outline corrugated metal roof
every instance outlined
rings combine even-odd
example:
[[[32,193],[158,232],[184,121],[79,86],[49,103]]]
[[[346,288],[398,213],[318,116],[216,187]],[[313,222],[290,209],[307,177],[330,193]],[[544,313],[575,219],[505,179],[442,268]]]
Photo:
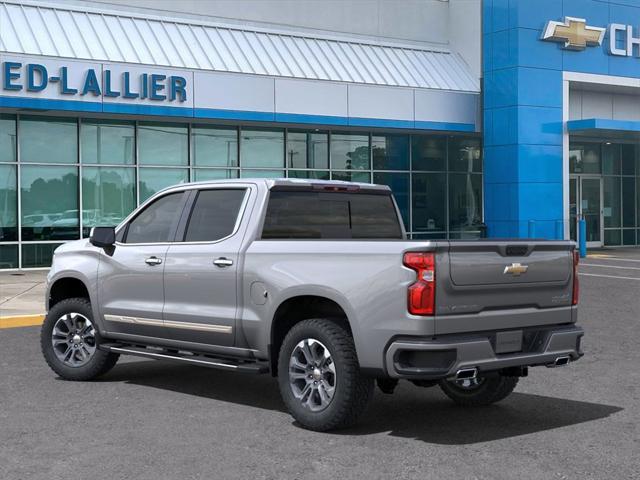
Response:
[[[192,23],[109,12],[75,10],[71,8],[0,2],[0,51],[22,54],[53,56],[87,60],[130,63],[287,77],[462,91],[479,91],[479,83],[459,55],[449,51],[422,49],[411,46],[384,45],[352,40],[338,40],[303,34],[267,31],[256,28]]]

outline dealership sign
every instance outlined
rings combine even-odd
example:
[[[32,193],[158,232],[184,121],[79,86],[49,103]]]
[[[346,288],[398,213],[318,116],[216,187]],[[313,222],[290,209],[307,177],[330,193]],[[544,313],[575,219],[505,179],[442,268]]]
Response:
[[[172,101],[183,102],[187,101],[187,81],[185,77],[177,75],[167,75],[162,73],[132,72],[127,70],[115,72],[108,68],[100,69],[88,68],[78,75],[71,77],[68,66],[58,66],[54,69],[39,63],[24,63],[17,61],[3,61],[1,71],[1,79],[2,89],[7,92],[17,92],[24,91],[34,94],[45,91],[49,88],[55,88],[60,95],[75,97],[102,97],[118,99],[164,101]]]
[[[548,21],[544,29],[541,39],[545,41],[549,41],[561,43],[562,48],[570,50],[583,50],[588,47],[601,46],[606,33],[608,36],[608,53],[616,56],[633,57],[640,58],[640,33],[634,34],[639,31],[632,25],[628,25],[613,23],[606,27],[588,25],[585,19],[573,17],[564,17],[564,21]]]

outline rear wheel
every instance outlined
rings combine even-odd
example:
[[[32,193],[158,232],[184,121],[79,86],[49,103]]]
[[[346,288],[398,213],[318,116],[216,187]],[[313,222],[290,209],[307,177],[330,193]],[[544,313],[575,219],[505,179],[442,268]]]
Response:
[[[440,387],[448,397],[458,404],[466,406],[479,406],[492,404],[504,399],[512,393],[518,382],[518,377],[507,377],[496,374],[494,375],[480,376],[472,379],[456,380],[441,380]]]
[[[354,424],[367,405],[373,393],[374,381],[361,375],[353,340],[349,332],[339,324],[328,319],[309,319],[296,324],[286,335],[279,353],[278,378],[281,395],[292,416],[304,427],[311,430],[324,431],[346,427]]]
[[[80,381],[93,379],[109,371],[117,362],[119,355],[99,350],[100,337],[94,324],[92,311],[90,302],[83,298],[64,299],[52,307],[45,318],[41,332],[41,348],[46,361],[50,368],[63,379]]]

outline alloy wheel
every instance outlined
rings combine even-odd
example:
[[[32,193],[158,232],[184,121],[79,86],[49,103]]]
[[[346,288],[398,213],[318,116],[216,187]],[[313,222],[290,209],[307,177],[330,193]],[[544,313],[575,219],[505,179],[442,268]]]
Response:
[[[91,321],[85,316],[79,313],[73,312],[64,315],[59,318],[54,325],[51,339],[54,352],[57,358],[64,364],[71,367],[80,367],[86,365],[93,356],[96,350],[96,331]]]
[[[312,338],[308,338],[299,342],[293,350],[289,362],[289,382],[293,395],[305,407],[314,412],[322,411],[328,407],[334,397],[336,385],[336,369],[330,352],[324,344]]]

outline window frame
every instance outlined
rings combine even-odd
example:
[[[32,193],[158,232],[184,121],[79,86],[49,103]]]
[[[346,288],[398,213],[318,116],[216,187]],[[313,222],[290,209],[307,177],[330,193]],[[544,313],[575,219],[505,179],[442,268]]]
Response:
[[[131,213],[116,229],[116,245],[121,246],[165,245],[167,245],[175,243],[176,234],[178,226],[184,214],[186,204],[189,198],[189,191],[182,190],[170,190],[151,197],[142,205]],[[171,229],[168,237],[172,240],[161,242],[144,242],[128,243],[126,242],[129,230],[130,224],[143,213],[152,205],[166,196],[179,193],[182,194],[178,208],[178,212],[171,225]],[[122,231],[122,237],[119,236]]]
[[[176,230],[173,243],[185,245],[196,245],[217,244],[235,236],[239,230],[243,220],[250,195],[251,189],[250,185],[239,183],[237,185],[232,183],[216,186],[207,186],[205,187],[199,186],[190,190],[187,202],[183,209],[182,215]],[[191,217],[195,208],[196,202],[199,195],[202,191],[208,191],[211,190],[244,190],[244,195],[231,233],[217,240],[185,241],[187,231]]]

